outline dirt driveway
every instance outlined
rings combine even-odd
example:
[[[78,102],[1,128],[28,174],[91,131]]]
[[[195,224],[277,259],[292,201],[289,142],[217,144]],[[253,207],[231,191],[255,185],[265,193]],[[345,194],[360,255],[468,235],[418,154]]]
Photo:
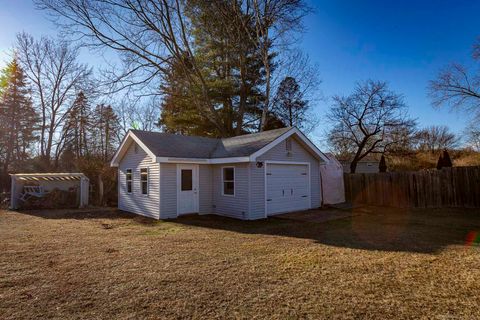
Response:
[[[349,217],[322,222],[309,220],[273,219],[258,221],[240,221],[214,216],[189,216],[166,222],[150,220],[113,210],[93,211],[51,211],[23,213],[0,211],[0,319],[9,319],[291,319],[363,318],[374,319],[402,318],[407,319],[480,319],[480,248],[476,242],[480,240],[480,212],[476,210],[447,209],[406,211],[372,207],[351,212]]]

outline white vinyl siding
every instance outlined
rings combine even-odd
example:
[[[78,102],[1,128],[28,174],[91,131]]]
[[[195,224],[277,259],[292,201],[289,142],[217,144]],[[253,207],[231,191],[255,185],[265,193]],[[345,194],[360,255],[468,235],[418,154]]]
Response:
[[[177,185],[176,168],[177,164],[173,163],[161,163],[161,172],[160,183],[162,192],[161,194],[160,219],[169,219],[177,217]],[[212,192],[213,188],[212,167],[209,165],[199,165],[199,213],[204,214],[212,213]]]
[[[212,166],[208,165],[199,165],[199,214],[209,214],[213,212],[212,204],[213,194],[213,183]]]
[[[177,217],[177,165],[174,163],[160,163],[161,170],[160,181],[161,196],[160,203],[160,219],[169,219]]]
[[[304,162],[310,163],[310,169],[311,207],[316,208],[321,206],[320,168],[319,168],[320,162],[297,141],[297,139],[292,137],[291,139],[291,151],[287,152],[287,144],[286,139],[259,157],[256,162],[275,161]],[[251,163],[250,166],[251,189],[250,208],[250,212],[249,219],[260,219],[265,217],[265,190],[264,186],[265,180],[265,166],[258,168],[256,163]]]
[[[226,165],[212,165],[213,175],[213,197],[214,213],[225,216],[241,219],[248,219],[249,203],[249,183],[248,179],[249,175],[249,163],[236,163],[228,166],[229,167],[235,167],[235,196],[222,194],[223,189],[222,170]]]
[[[249,219],[253,220],[265,218],[265,188],[264,190],[265,184],[265,165],[259,168],[256,163],[250,163],[250,202]]]
[[[132,143],[124,156],[119,163],[119,176],[118,205],[119,209],[153,218],[159,218],[160,194],[159,187],[159,174],[160,166],[151,159],[142,148],[138,147],[135,154],[135,143]],[[141,177],[140,174],[140,168],[148,168],[149,176],[148,195],[143,195],[140,182]],[[128,194],[127,187],[126,172],[127,168],[132,170],[132,192]]]

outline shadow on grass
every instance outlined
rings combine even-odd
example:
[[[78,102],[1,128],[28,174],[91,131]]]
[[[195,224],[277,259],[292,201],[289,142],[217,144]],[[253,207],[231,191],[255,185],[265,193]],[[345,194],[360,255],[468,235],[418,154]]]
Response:
[[[452,244],[463,245],[471,232],[480,231],[480,211],[454,209],[453,212],[441,211],[416,210],[412,211],[383,208],[373,208],[368,212],[358,213],[346,218],[323,222],[302,221],[274,218],[256,221],[241,221],[213,215],[181,217],[174,222],[186,225],[255,235],[259,234],[263,235],[309,239],[318,243],[333,246],[355,249],[399,252],[434,253],[439,251]],[[312,214],[326,214],[318,210]]]
[[[329,211],[321,210],[299,213],[301,220],[284,219],[275,217],[256,221],[244,221],[213,215],[188,215],[169,221],[182,225],[217,230],[222,230],[253,235],[262,235],[308,239],[326,245],[355,249],[389,251],[397,251],[423,253],[435,253],[450,245],[455,244],[464,245],[471,233],[480,232],[480,210],[476,209],[398,209],[379,207],[370,207],[357,211],[353,210],[350,217],[324,222],[315,222],[316,215],[328,215]],[[112,208],[37,210],[20,211],[20,213],[48,219],[130,219],[142,225],[151,226],[157,225],[157,220],[147,218]]]
[[[115,208],[101,207],[95,207],[97,208],[71,209],[49,209],[27,210],[18,210],[16,211],[22,214],[29,215],[46,219],[73,219],[77,220],[96,219],[131,219],[140,220],[145,219],[146,223],[154,223],[155,220],[140,216],[127,212],[119,210]]]

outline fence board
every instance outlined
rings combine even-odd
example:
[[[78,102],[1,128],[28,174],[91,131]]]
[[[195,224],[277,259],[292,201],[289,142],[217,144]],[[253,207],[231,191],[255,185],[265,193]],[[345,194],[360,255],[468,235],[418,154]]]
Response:
[[[402,172],[355,174],[344,174],[346,200],[356,204],[364,204],[400,207],[480,207],[480,166],[458,167],[428,170],[413,172]]]

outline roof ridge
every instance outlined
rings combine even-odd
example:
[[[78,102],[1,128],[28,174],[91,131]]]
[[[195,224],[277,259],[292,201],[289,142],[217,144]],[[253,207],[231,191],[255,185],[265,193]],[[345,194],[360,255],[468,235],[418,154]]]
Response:
[[[173,133],[157,131],[140,130],[136,129],[129,129],[129,131],[136,132],[140,132],[153,134],[157,134],[173,136],[180,137],[189,137],[205,139],[216,140],[220,140],[221,138],[208,137],[204,136],[196,135],[188,135]]]
[[[272,132],[281,131],[288,131],[294,127],[285,127],[281,128],[274,129],[258,132],[241,134],[236,136],[224,138],[221,138],[221,140],[227,140],[241,137],[252,136],[256,136],[268,133],[271,134]]]

